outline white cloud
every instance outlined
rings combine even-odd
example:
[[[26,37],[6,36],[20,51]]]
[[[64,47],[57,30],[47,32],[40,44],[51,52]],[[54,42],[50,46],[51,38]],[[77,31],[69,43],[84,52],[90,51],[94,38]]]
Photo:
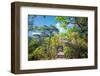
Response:
[[[60,33],[65,33],[67,31],[63,28],[62,28],[60,23],[58,22],[56,25],[56,26]]]

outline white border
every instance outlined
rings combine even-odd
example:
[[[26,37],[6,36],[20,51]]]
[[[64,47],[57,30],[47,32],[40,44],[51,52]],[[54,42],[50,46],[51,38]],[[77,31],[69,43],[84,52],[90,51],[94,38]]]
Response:
[[[20,10],[21,17],[20,18],[20,44],[21,44],[20,47],[21,47],[20,50],[20,68],[21,70],[30,69],[36,69],[51,68],[67,67],[83,66],[94,65],[94,11],[82,10],[65,9],[49,8],[33,7],[21,7]],[[28,14],[43,15],[51,15],[66,16],[73,16],[84,17],[88,17],[88,58],[86,59],[72,59],[64,60],[66,59],[60,60],[52,60],[36,61],[28,61],[28,29],[27,31],[28,27]]]

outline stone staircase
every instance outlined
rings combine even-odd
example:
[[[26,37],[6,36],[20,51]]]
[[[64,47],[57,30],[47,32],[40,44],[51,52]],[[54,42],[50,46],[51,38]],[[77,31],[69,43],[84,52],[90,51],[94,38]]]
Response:
[[[57,58],[64,58],[64,52],[58,52],[57,54]]]
[[[59,46],[57,50],[57,58],[64,58],[64,56],[63,47],[61,46]]]

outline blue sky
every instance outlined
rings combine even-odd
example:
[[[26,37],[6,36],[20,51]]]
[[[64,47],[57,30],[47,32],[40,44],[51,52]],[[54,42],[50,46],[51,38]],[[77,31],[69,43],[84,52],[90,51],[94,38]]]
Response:
[[[44,25],[48,26],[52,25],[56,26],[56,27],[59,31],[60,33],[64,33],[68,30],[65,30],[65,29],[61,27],[61,23],[56,21],[56,16],[48,16],[36,15],[38,16],[32,15],[28,15],[28,25],[39,26],[43,26]],[[70,22],[67,26],[66,24],[66,27],[70,28],[74,26],[73,22],[74,24],[75,22],[75,18],[73,17],[70,18]],[[32,35],[32,32],[29,32],[29,35]]]
[[[54,25],[57,23],[55,19],[55,16],[44,16],[46,17],[42,16],[37,16],[33,18],[31,18],[35,15],[32,15],[28,16],[28,21],[29,19],[28,24],[29,24],[37,26],[40,26],[45,25],[50,26],[51,24]]]
[[[39,26],[43,26],[44,25],[48,26],[52,25],[56,26],[59,30],[59,32],[66,32],[66,30],[60,26],[60,23],[56,21],[56,16],[45,16],[45,17],[41,15],[38,15],[34,17],[34,15],[29,15],[28,18],[28,25]]]

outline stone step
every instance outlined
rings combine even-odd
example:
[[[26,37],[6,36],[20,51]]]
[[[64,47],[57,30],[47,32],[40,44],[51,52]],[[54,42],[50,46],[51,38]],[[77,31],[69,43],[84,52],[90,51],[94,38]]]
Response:
[[[64,52],[58,52],[57,54],[57,58],[64,58]]]

